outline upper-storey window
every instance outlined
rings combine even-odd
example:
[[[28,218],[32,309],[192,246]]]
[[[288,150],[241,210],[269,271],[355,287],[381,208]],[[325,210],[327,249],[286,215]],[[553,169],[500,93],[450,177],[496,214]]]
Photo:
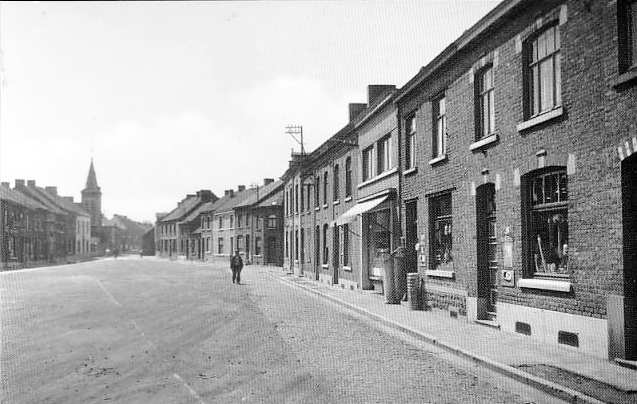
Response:
[[[234,228],[234,216],[232,215],[230,215],[230,228]]]
[[[300,186],[300,210],[302,213],[305,209],[304,210],[305,196],[305,189],[304,184],[301,183]]]
[[[237,217],[237,227],[241,227],[242,225],[242,216],[240,213]]]
[[[373,177],[373,146],[370,146],[362,151],[362,180],[367,181]]]
[[[446,97],[443,95],[433,101],[433,117],[434,119],[432,145],[432,154],[434,158],[444,156],[446,153],[447,133],[446,114]]]
[[[637,68],[637,0],[618,0],[618,22],[619,56],[620,72],[624,72],[632,68]]]
[[[317,175],[315,178],[315,190],[314,194],[315,198],[315,207],[318,207],[320,204],[320,176]]]
[[[559,26],[555,24],[547,27],[537,33],[526,41],[525,52],[526,50],[527,70],[526,74],[527,80],[526,89],[527,93],[526,118],[530,118],[553,109],[561,105],[561,82],[560,37]]]
[[[385,172],[391,168],[391,136],[387,135],[378,141],[377,146],[377,173],[379,174]]]
[[[347,157],[345,165],[345,196],[348,197],[352,195],[352,172],[351,161],[351,157]]]
[[[335,201],[339,200],[340,195],[340,191],[339,187],[340,183],[339,178],[340,173],[339,170],[339,166],[337,163],[334,167],[333,172],[333,200]]]
[[[323,203],[326,204],[327,204],[328,200],[328,173],[329,172],[325,171],[323,177]]]
[[[493,70],[492,66],[488,66],[478,72],[474,81],[475,85],[476,105],[476,141],[486,137],[493,133],[495,129],[494,87],[493,78]]]
[[[411,114],[406,120],[406,128],[405,126],[406,139],[405,168],[407,169],[415,167],[416,139],[416,121],[415,114]]]
[[[526,218],[525,232],[527,240],[527,259],[529,272],[538,275],[559,274],[568,275],[568,187],[566,170],[560,167],[542,170],[532,174],[525,181],[525,186],[522,191],[526,193],[525,214]]]
[[[224,217],[220,216],[218,218],[218,228],[221,229],[223,228],[223,218]]]
[[[294,188],[294,207],[295,213],[298,213],[299,211],[299,186],[297,183]]]

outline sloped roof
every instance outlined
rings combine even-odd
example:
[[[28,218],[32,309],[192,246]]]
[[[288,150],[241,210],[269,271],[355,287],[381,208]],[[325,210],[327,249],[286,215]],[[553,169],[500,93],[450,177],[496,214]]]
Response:
[[[255,191],[246,198],[241,202],[235,206],[236,208],[243,207],[251,206],[266,198],[271,194],[277,191],[277,189],[283,186],[283,182],[280,180],[271,183],[262,187],[252,188]]]
[[[246,190],[234,193],[232,197],[230,195],[226,195],[218,200],[219,204],[215,208],[215,212],[226,212],[231,210],[247,198],[254,192],[256,192],[256,189],[246,189]]]
[[[37,200],[20,192],[16,191],[4,186],[0,186],[0,200],[8,200],[14,203],[33,209],[43,209],[48,210],[48,208]]]
[[[162,222],[177,220],[179,220],[192,211],[200,202],[200,198],[196,195],[189,195],[183,200],[179,203],[177,207],[161,219]]]
[[[90,167],[88,177],[87,175],[86,188],[84,189],[89,189],[93,190],[95,189],[99,189],[99,187],[97,183],[93,160],[91,159]]]
[[[40,193],[39,187],[30,187],[26,186],[15,190],[31,198],[36,199],[40,203],[45,206],[47,210],[51,211],[52,213],[64,215],[66,212],[60,208],[42,193],[46,192],[42,189]]]
[[[90,214],[80,206],[76,205],[75,203],[65,199],[60,196],[51,194],[44,189],[36,186],[35,189],[46,197],[58,207],[63,210],[74,214],[86,216],[90,216]]]
[[[200,205],[196,208],[181,221],[186,222],[190,222],[194,220],[202,213],[209,212],[214,204],[213,202],[207,202]]]
[[[264,199],[263,199],[255,206],[257,207],[261,207],[282,206],[283,204],[283,200],[284,196],[283,194],[283,190],[282,188],[275,192],[273,193]]]

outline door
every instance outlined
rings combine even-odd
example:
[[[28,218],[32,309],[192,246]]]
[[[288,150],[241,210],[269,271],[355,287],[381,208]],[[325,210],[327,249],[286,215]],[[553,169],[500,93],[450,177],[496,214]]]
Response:
[[[622,161],[622,211],[623,233],[623,259],[624,281],[624,316],[625,350],[625,359],[637,360],[637,154],[634,154]]]
[[[498,271],[497,254],[495,187],[493,183],[490,183],[479,186],[476,193],[476,197],[477,241],[478,297],[479,304],[478,313],[478,319],[494,320],[496,316],[497,290],[497,273]]]
[[[405,203],[405,220],[406,224],[405,231],[406,253],[407,272],[417,272],[417,252],[415,247],[418,242],[417,215],[417,200],[413,200]]]
[[[333,284],[338,284],[339,280],[340,255],[339,236],[339,227],[334,225],[333,230],[333,261],[332,259],[333,265]]]
[[[314,239],[315,252],[314,256],[315,256],[314,262],[315,276],[315,280],[319,280],[320,267],[321,263],[320,258],[320,227],[316,225]]]

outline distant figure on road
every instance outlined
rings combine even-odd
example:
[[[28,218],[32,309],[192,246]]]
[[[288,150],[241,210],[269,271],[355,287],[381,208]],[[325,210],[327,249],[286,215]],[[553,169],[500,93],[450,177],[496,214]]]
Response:
[[[230,264],[232,271],[232,280],[234,284],[236,279],[236,284],[240,284],[240,273],[243,267],[243,262],[238,250],[235,250],[235,255],[231,257]]]

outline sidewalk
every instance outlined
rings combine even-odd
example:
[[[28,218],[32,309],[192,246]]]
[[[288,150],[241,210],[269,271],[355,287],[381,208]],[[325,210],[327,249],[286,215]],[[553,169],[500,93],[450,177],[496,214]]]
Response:
[[[578,352],[575,348],[548,345],[522,335],[514,334],[466,321],[465,317],[451,318],[448,312],[440,310],[420,311],[410,311],[406,302],[399,305],[384,304],[384,296],[375,291],[349,290],[286,274],[279,268],[260,267],[267,273],[283,282],[306,290],[406,333],[473,360],[501,373],[571,402],[606,402],[637,403],[637,371],[625,368],[606,360]]]

